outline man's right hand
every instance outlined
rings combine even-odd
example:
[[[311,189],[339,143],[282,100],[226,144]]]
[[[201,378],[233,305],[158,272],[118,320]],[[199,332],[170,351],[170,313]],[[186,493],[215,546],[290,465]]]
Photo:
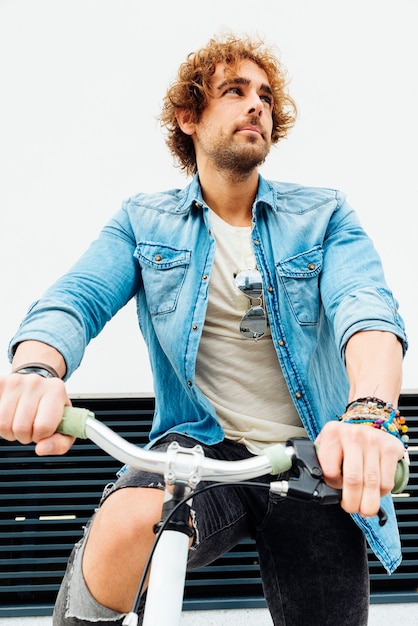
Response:
[[[68,397],[64,382],[58,378],[44,378],[37,374],[26,374],[13,373],[0,377],[0,436],[9,441],[17,441],[23,444],[36,443],[35,452],[40,456],[65,454],[70,448],[74,442],[74,438],[62,435],[55,432],[62,416],[64,406],[71,406],[71,402]]]

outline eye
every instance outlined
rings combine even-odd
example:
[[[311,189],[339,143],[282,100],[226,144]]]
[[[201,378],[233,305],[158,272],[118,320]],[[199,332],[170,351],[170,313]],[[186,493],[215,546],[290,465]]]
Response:
[[[242,91],[240,87],[234,86],[230,86],[225,90],[224,94],[228,94],[230,93],[238,95],[242,95]]]
[[[266,94],[262,94],[261,96],[260,94],[260,99],[267,103],[269,107],[272,107],[273,103],[273,99],[272,96]]]

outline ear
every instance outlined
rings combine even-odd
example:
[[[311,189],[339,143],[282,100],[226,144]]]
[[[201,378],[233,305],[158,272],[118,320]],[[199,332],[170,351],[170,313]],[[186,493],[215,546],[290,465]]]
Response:
[[[178,109],[175,113],[178,124],[181,130],[187,135],[193,135],[195,132],[195,128],[196,124],[191,120],[191,112],[186,109]]]

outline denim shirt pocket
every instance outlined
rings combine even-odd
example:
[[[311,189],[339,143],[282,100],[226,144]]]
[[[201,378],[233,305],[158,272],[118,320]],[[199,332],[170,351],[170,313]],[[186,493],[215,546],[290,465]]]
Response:
[[[276,270],[279,280],[282,285],[290,307],[298,323],[302,325],[310,325],[317,324],[319,320],[320,301],[319,284],[319,276],[322,269],[323,259],[323,250],[321,246],[315,246],[314,248],[283,260],[276,264]]]
[[[190,261],[191,251],[186,249],[177,249],[167,245],[155,242],[142,242],[137,245],[134,255],[138,261],[140,266],[147,304],[151,315],[158,315],[172,312],[176,307]]]

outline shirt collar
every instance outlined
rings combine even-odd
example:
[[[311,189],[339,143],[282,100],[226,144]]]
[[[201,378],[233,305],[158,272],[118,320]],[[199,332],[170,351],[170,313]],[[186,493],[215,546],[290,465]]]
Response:
[[[197,208],[202,208],[205,204],[202,195],[198,174],[196,174],[192,180],[184,189],[176,209],[177,213],[187,212],[191,210],[193,206]],[[270,183],[259,174],[258,190],[254,204],[254,210],[260,204],[268,205],[273,210],[275,210],[274,191]]]

